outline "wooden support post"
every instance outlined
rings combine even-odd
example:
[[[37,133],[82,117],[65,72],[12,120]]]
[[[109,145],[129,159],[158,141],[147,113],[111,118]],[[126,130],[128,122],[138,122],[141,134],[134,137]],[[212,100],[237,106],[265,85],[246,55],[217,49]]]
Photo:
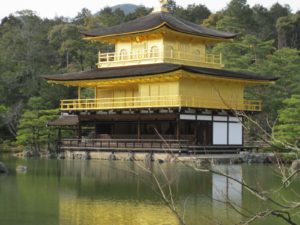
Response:
[[[196,123],[195,131],[195,135],[194,139],[195,141],[195,145],[198,145],[200,142],[199,135],[200,137],[200,131],[199,133],[200,129],[199,131],[201,124],[200,126],[200,121],[197,120]]]
[[[140,142],[141,136],[141,123],[140,119],[138,119],[137,126],[137,138]]]
[[[81,139],[82,135],[81,125],[79,124],[78,123],[77,130],[77,135],[78,139]]]
[[[81,99],[81,87],[78,87],[78,99]]]
[[[180,121],[179,114],[176,120],[176,136],[177,140],[180,140],[181,136],[180,138]]]

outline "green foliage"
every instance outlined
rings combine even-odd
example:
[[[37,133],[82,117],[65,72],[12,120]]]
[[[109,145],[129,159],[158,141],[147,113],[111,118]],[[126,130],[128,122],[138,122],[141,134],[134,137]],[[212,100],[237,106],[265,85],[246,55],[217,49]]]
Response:
[[[270,74],[279,78],[274,85],[272,85],[267,88],[261,87],[255,90],[260,90],[261,96],[264,101],[265,108],[266,112],[269,112],[275,118],[278,110],[282,109],[284,107],[283,100],[289,98],[293,95],[300,93],[300,58],[299,51],[295,49],[285,48],[275,51],[273,55],[268,56],[268,60],[266,60],[257,67],[255,71],[259,73],[268,75]]]
[[[36,151],[40,151],[44,147],[46,146],[48,142],[54,141],[55,135],[55,131],[51,128],[47,126],[48,121],[55,120],[58,116],[58,110],[54,109],[46,109],[46,107],[43,103],[43,99],[38,97],[34,97],[29,100],[28,105],[28,109],[26,109],[22,115],[18,128],[17,137],[17,143],[28,147],[32,150]]]
[[[96,61],[96,56],[98,51],[102,44],[89,45],[91,44],[81,39],[80,33],[81,27],[75,24],[60,24],[54,26],[49,30],[48,34],[48,38],[49,44],[51,44],[58,53],[60,57],[57,57],[57,63],[61,63],[61,67],[62,66],[66,67],[67,71],[74,71],[83,70],[87,68],[91,69],[95,67]]]
[[[7,107],[4,105],[0,105],[0,114],[6,113],[7,111]]]
[[[292,13],[288,5],[283,6],[278,3],[274,4],[269,10],[261,5],[255,5],[251,9],[246,0],[233,0],[228,4],[227,8],[221,11],[214,14],[210,15],[208,19],[204,20],[203,23],[205,26],[217,28],[222,30],[234,32],[243,36],[246,35],[254,35],[263,41],[270,40],[275,40],[280,39],[280,33],[279,36],[276,27],[276,23],[279,18],[288,16]],[[284,47],[292,47],[291,45],[287,45]]]
[[[285,16],[287,17],[282,17],[277,20],[276,29],[277,27],[278,37],[278,48],[288,47],[300,49],[300,42],[299,38],[300,34],[300,14],[294,14],[296,15]]]
[[[294,95],[290,98],[285,100],[284,102],[285,108],[284,108],[279,111],[279,119],[278,123],[275,127],[275,129],[274,134],[277,139],[294,144],[300,148],[300,95]]]
[[[135,11],[131,13],[130,13],[126,16],[125,21],[129,21],[140,17],[148,15],[150,13],[151,9],[148,9],[143,6],[138,6],[140,7],[137,7]]]
[[[278,153],[276,154],[276,158],[282,162],[282,163],[286,164],[290,164],[295,160],[299,159],[299,155],[297,153],[293,153],[291,152],[289,153]],[[273,150],[272,152],[274,152]]]
[[[218,45],[214,48],[214,52],[221,52],[224,57],[224,63],[226,67],[232,70],[252,70],[265,60],[275,51],[274,42],[273,40],[266,41],[262,41],[258,39],[252,35],[247,35],[238,40],[231,43],[223,43]]]
[[[174,15],[180,18],[182,18],[190,21],[197,24],[201,24],[203,21],[209,17],[211,13],[209,9],[204,5],[200,4],[199,5],[193,4],[191,5],[187,5],[189,6],[185,9],[177,6],[174,11]]]

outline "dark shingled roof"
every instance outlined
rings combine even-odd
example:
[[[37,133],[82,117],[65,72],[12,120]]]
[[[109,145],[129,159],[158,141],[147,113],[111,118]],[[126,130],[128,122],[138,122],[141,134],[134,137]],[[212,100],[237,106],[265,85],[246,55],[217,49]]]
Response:
[[[54,81],[66,81],[89,80],[96,80],[107,79],[120,78],[140,76],[155,75],[172,72],[178,70],[182,70],[193,73],[224,78],[232,78],[245,80],[262,81],[274,81],[279,78],[268,76],[263,76],[256,74],[245,72],[236,72],[225,70],[216,69],[181,65],[161,63],[162,64],[155,64],[141,65],[129,66],[117,67],[94,69],[94,70],[78,72],[61,74],[57,75],[48,75],[43,77],[47,80]]]
[[[165,12],[155,12],[143,17],[118,25],[110,27],[89,31],[80,32],[84,35],[88,37],[107,36],[118,35],[122,35],[125,33],[136,33],[153,30],[157,29],[165,25],[166,26],[173,30],[184,33],[200,36],[229,39],[236,37],[236,34],[232,33],[225,32],[207,28],[179,18],[177,18],[170,14]]]
[[[79,120],[77,115],[69,115],[67,116],[62,116],[57,119],[58,120],[50,121],[48,122],[48,126],[77,126],[79,124]]]

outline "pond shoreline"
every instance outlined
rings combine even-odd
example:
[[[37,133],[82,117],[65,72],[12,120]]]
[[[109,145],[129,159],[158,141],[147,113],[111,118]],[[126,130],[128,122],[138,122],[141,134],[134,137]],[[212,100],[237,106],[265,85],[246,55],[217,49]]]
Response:
[[[126,161],[155,161],[160,163],[169,162],[173,163],[176,162],[197,162],[201,163],[224,164],[235,164],[250,163],[273,164],[277,163],[277,155],[274,153],[258,153],[242,152],[238,154],[197,154],[199,155],[192,154],[188,155],[182,154],[173,154],[168,152],[164,153],[139,153],[127,152],[123,153],[119,152],[95,152],[73,151],[66,151],[61,153],[50,153],[44,152],[38,155],[33,154],[28,152],[23,152],[12,154],[16,157],[21,158],[30,158],[37,157],[50,159],[83,160],[93,160]],[[291,163],[293,159],[287,161],[287,163]]]

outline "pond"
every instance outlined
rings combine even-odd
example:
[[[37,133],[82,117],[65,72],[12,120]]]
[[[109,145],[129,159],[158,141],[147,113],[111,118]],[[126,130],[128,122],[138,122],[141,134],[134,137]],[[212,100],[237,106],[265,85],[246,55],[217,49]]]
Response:
[[[0,161],[4,162],[10,169],[10,175],[0,177],[0,224],[7,225],[124,225],[179,225],[178,219],[169,209],[164,202],[153,177],[143,169],[148,168],[153,171],[168,196],[167,179],[171,182],[173,198],[180,214],[184,214],[184,218],[187,224],[194,225],[223,224],[237,224],[241,221],[247,220],[247,216],[270,207],[275,207],[270,203],[261,201],[236,182],[215,174],[196,172],[181,164],[156,164],[146,165],[142,162],[104,161],[48,160],[36,159],[26,160],[16,159],[9,157],[0,156]],[[275,167],[263,165],[222,165],[213,168],[224,172],[260,190],[276,191],[282,183],[275,171]],[[295,194],[300,190],[300,180],[298,177],[289,190],[282,190],[271,196],[282,203],[289,200],[300,201],[300,195]],[[257,221],[252,224],[286,224],[281,218],[271,216]],[[26,173],[17,173],[15,169],[17,165],[24,165],[28,168]],[[294,215],[294,222],[300,225],[300,217]],[[224,204],[229,199],[231,204]],[[291,214],[298,214],[295,209]],[[241,210],[239,214],[235,209]]]

